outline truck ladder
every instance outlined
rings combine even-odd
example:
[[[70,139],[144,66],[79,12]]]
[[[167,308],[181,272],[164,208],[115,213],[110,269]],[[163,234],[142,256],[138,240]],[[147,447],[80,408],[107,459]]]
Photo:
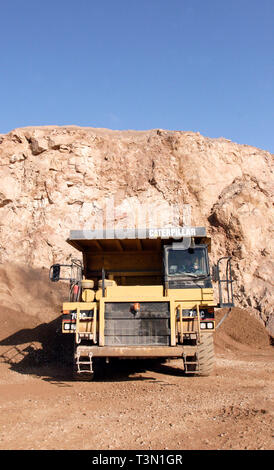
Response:
[[[196,313],[197,311],[196,317],[184,317],[184,320],[188,322],[192,320],[192,325],[193,331],[184,329],[184,323],[182,315],[182,305],[181,303],[179,309],[180,317],[180,338],[182,343],[185,337],[196,336],[196,345],[200,344],[200,313],[199,304],[196,305]],[[193,356],[187,356],[184,352],[183,356],[184,368],[184,374],[195,374],[199,373],[199,362],[198,353]]]
[[[197,311],[196,317],[189,317],[187,316],[183,317],[182,313],[183,307],[183,303],[177,303],[176,308],[179,312],[179,321],[177,324],[179,328],[178,334],[179,336],[179,341],[182,345],[185,339],[189,339],[194,336],[197,344],[200,342],[200,317],[199,304],[196,305],[196,313]]]
[[[84,354],[83,352],[83,348],[79,345],[76,349],[74,356],[75,360],[75,367],[74,369],[75,373],[75,377],[77,377],[81,379],[86,379],[90,380],[93,378],[94,374],[92,360],[93,354],[94,353],[90,352]]]
[[[197,374],[199,371],[199,361],[197,355],[193,356],[196,359],[192,361],[186,359],[190,356],[186,356],[185,352],[183,355],[184,369],[184,373],[187,374]]]

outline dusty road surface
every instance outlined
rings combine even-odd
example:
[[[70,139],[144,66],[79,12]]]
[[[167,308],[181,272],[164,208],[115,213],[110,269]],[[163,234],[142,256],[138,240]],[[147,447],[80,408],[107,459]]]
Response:
[[[215,334],[216,366],[213,376],[204,378],[183,376],[181,362],[177,360],[161,363],[154,361],[122,361],[110,362],[93,382],[76,382],[71,379],[70,368],[59,360],[55,360],[48,350],[55,346],[49,341],[55,325],[32,325],[24,328],[22,324],[16,329],[16,321],[13,312],[2,311],[1,315],[7,328],[2,330],[0,345],[1,362],[0,367],[0,449],[57,449],[110,449],[157,450],[232,449],[273,449],[273,379],[274,375],[273,348],[261,324],[246,312],[235,309]]]

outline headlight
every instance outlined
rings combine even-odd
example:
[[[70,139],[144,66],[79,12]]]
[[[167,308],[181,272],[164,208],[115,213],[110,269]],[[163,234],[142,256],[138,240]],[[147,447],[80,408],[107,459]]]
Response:
[[[75,330],[76,328],[76,324],[74,323],[66,323],[66,322],[63,324],[64,330]]]
[[[200,324],[200,328],[203,329],[214,329],[214,323],[212,322],[201,322]]]

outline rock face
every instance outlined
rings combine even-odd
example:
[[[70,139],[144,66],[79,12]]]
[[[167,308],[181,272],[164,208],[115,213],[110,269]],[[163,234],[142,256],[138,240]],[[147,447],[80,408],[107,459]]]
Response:
[[[115,211],[112,222],[121,226],[129,225],[129,215],[133,224],[137,208],[148,211],[153,218],[156,213],[162,217],[161,223],[173,224],[170,215],[182,224],[186,222],[184,208],[191,208],[191,225],[205,226],[212,237],[211,262],[227,254],[233,255],[233,267],[235,298],[238,306],[251,308],[270,328],[273,323],[271,319],[273,300],[273,250],[271,241],[273,216],[273,183],[272,155],[265,151],[246,145],[239,145],[225,139],[211,139],[203,137],[199,133],[157,130],[145,131],[114,131],[103,129],[52,126],[17,129],[6,135],[0,135],[0,160],[1,168],[0,191],[0,228],[1,264],[9,262],[35,267],[47,267],[54,262],[65,262],[72,255],[79,255],[65,241],[71,229],[95,228],[102,224],[108,207],[114,200]]]

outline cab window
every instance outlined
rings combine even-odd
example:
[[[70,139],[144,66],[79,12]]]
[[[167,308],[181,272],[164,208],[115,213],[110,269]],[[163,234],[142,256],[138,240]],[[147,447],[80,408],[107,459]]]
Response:
[[[208,275],[207,261],[206,252],[206,248],[193,248],[195,249],[181,250],[174,250],[172,249],[168,251],[168,275],[204,275]]]

